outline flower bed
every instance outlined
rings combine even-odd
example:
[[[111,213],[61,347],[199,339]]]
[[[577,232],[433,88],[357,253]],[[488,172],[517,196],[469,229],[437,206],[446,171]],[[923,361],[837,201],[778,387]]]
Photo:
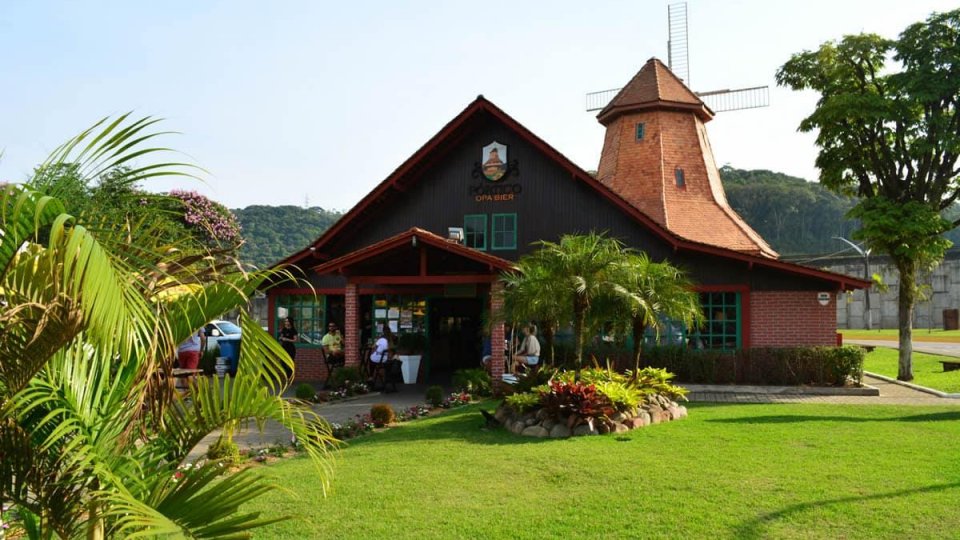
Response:
[[[673,375],[661,369],[649,368],[621,374],[609,369],[583,369],[578,376],[573,372],[534,372],[519,381],[514,394],[507,397],[494,414],[495,419],[512,432],[526,436],[560,438],[575,436],[625,432],[632,429],[687,417],[687,409],[674,401],[683,398],[686,391],[669,383]]]

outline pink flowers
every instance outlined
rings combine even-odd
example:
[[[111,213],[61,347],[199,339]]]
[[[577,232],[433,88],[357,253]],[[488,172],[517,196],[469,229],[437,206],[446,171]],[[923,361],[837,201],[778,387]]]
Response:
[[[183,203],[183,218],[187,225],[200,230],[208,236],[212,243],[232,245],[241,242],[240,226],[235,217],[229,210],[222,205],[194,191],[171,190],[168,195],[179,200]]]

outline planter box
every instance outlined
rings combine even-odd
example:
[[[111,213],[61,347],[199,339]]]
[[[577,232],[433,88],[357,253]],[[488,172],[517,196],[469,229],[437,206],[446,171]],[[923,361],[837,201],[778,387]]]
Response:
[[[402,362],[401,369],[404,384],[416,384],[421,360],[421,355],[398,355],[398,359]]]

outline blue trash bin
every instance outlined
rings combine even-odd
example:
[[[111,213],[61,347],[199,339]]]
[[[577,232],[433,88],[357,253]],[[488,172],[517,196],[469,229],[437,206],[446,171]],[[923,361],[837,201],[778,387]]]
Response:
[[[221,356],[229,358],[229,373],[232,375],[236,375],[238,365],[241,342],[241,337],[231,337],[225,336],[219,338],[217,343],[220,348]]]

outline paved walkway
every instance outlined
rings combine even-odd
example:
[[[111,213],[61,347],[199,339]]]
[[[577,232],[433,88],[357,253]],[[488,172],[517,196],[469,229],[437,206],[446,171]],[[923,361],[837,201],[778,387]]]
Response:
[[[373,393],[346,400],[314,405],[312,410],[332,423],[342,423],[357,416],[369,413],[371,406],[380,403],[388,403],[397,412],[425,402],[426,385],[398,385],[399,392],[383,394]],[[241,449],[262,448],[277,444],[289,445],[291,441],[291,434],[284,426],[274,421],[268,421],[261,433],[252,421],[247,429],[234,435],[234,440]],[[202,457],[209,446],[217,440],[220,432],[216,431],[205,437],[188,456],[188,461],[193,461]]]
[[[864,376],[864,383],[879,389],[880,396],[837,396],[769,394],[741,392],[742,388],[731,386],[717,392],[714,386],[707,392],[695,385],[690,385],[690,392],[687,397],[692,402],[735,403],[817,403],[877,405],[952,406],[960,408],[960,399],[944,398],[870,376]],[[426,385],[399,385],[399,392],[386,394],[375,393],[348,400],[315,405],[312,410],[332,423],[341,423],[360,415],[368,413],[372,405],[378,403],[389,403],[396,412],[425,402]],[[254,422],[245,430],[236,434],[233,440],[243,449],[262,448],[277,444],[290,444],[290,434],[281,424],[271,421],[266,423],[263,432],[258,431]],[[210,444],[217,440],[219,431],[206,436],[189,455],[187,459],[191,461],[201,458]]]
[[[687,397],[692,402],[743,403],[824,403],[870,405],[918,405],[955,406],[960,408],[960,399],[944,398],[874,377],[865,374],[863,383],[878,388],[880,396],[844,396],[798,395],[743,393],[737,391],[737,387],[731,387],[725,392],[705,391],[698,391],[694,385]]]
[[[913,351],[939,355],[960,357],[960,343],[940,342],[913,341]],[[844,340],[844,344],[851,344],[876,347],[885,347],[897,349],[899,344],[896,338],[888,340],[868,340],[854,339]]]

